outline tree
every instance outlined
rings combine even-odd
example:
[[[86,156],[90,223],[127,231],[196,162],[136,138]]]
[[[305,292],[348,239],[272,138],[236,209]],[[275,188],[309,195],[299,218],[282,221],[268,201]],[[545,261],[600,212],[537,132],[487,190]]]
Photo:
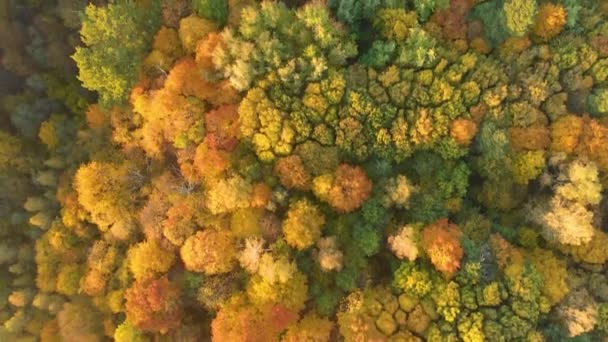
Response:
[[[382,201],[383,205],[387,207],[406,208],[410,207],[408,202],[411,196],[416,190],[416,189],[410,182],[405,175],[399,175],[393,178],[390,178],[384,188],[384,195]]]
[[[179,27],[179,36],[183,48],[190,53],[196,51],[197,43],[206,38],[209,33],[216,31],[218,27],[218,23],[208,19],[201,18],[194,14],[180,20]],[[221,0],[208,0],[208,3],[219,3],[224,2]],[[200,0],[193,0],[199,2],[204,2]]]
[[[144,54],[151,44],[153,36],[156,32],[159,26],[160,7],[158,1],[150,1],[146,5],[133,1],[112,3],[103,8],[90,4],[86,7],[80,32],[85,47],[77,47],[73,57],[79,68],[79,78],[87,89],[99,91],[101,103],[108,106],[115,103],[122,103],[135,82]]]
[[[503,6],[504,14],[506,22],[506,26],[511,34],[515,36],[522,36],[526,34],[529,28],[534,22],[534,18],[536,14],[537,8],[536,0],[507,0]]]
[[[430,258],[435,268],[449,278],[453,277],[456,273],[460,266],[460,262],[464,254],[462,247],[460,245],[460,238],[462,234],[461,230],[454,224],[449,223],[447,219],[441,219],[423,229],[421,241],[423,249]]]
[[[18,137],[10,134],[2,130],[0,133],[0,170],[4,171],[9,169],[20,170],[25,170],[28,164],[27,159],[23,156],[25,148],[24,142]]]
[[[241,252],[240,251],[239,260],[240,266],[244,269],[249,273],[257,273],[260,262],[261,256],[264,250],[264,240],[259,238],[247,238],[245,241],[245,246]]]
[[[582,287],[571,291],[567,297],[557,308],[557,316],[560,317],[568,332],[569,337],[574,337],[590,331],[594,329],[596,325],[598,316],[598,308],[597,304],[593,298],[588,292],[586,288]]]
[[[541,5],[540,9],[539,9],[535,25],[533,27],[533,32],[538,36],[544,40],[547,41],[558,35],[564,27],[567,21],[567,13],[563,5],[548,2]]]
[[[346,213],[351,212],[361,207],[369,197],[372,187],[372,183],[363,169],[358,166],[353,166],[346,164],[341,164],[336,170],[332,186],[327,195],[327,200],[334,209],[339,212]]]
[[[277,174],[282,185],[289,189],[294,188],[300,190],[307,190],[311,183],[311,178],[300,158],[298,155],[293,155],[278,159],[275,165],[274,171]]]
[[[88,341],[103,341],[103,334],[101,322],[101,315],[88,301],[81,299],[77,300],[64,304],[63,309],[57,315],[57,321],[60,328],[60,334],[63,340],[67,342]]]
[[[317,241],[317,246],[318,250],[317,259],[322,270],[326,272],[329,271],[341,271],[343,267],[343,254],[338,248],[337,243],[336,236],[329,236],[331,237],[322,238]]]
[[[184,315],[180,300],[181,291],[179,287],[165,276],[159,278],[141,282],[136,282],[129,288],[125,291],[125,310],[128,321],[138,328],[145,332],[158,333],[165,334],[169,331],[178,327]]]
[[[239,142],[239,136],[240,132],[238,120],[238,107],[235,105],[223,105],[216,109],[205,114],[205,125],[207,133],[207,142],[211,148],[224,150],[230,152],[235,149]]]
[[[543,236],[550,241],[568,245],[578,246],[589,242],[594,236],[593,212],[588,209],[588,205],[597,205],[601,197],[600,193],[602,188],[598,178],[598,170],[595,163],[576,160],[568,164],[562,165],[562,169],[558,177],[564,180],[562,184],[558,183],[554,190],[555,194],[545,202],[541,202],[532,210],[530,219],[543,227]]]
[[[248,303],[241,296],[236,296],[228,301],[227,305],[223,306],[211,324],[212,332],[212,341],[217,342],[223,341],[254,342],[278,341],[280,333],[284,331],[290,323],[297,321],[298,316],[297,312],[288,309],[281,305],[273,305],[255,306]]]
[[[253,189],[252,185],[239,176],[234,176],[227,179],[221,179],[210,187],[207,193],[207,198],[206,203],[207,207],[211,213],[216,214],[231,212],[237,209],[247,208],[250,206],[251,196]]]
[[[286,242],[290,245],[299,250],[303,250],[311,246],[320,238],[322,229],[325,223],[325,217],[319,209],[310,201],[305,199],[294,202],[290,206],[283,224],[283,232]]]
[[[334,326],[334,323],[326,318],[321,317],[313,311],[311,311],[299,321],[290,325],[285,334],[280,341],[285,342],[297,342],[301,341],[320,342],[330,341],[331,332]]]
[[[388,237],[388,244],[391,250],[395,255],[398,259],[403,259],[407,258],[409,261],[413,261],[417,259],[419,252],[417,245],[417,236],[418,234],[414,226],[410,225],[406,225],[399,230],[396,234]]]
[[[141,281],[145,281],[154,278],[167,272],[173,264],[175,260],[175,256],[172,252],[165,249],[160,246],[156,240],[147,240],[133,246],[129,249],[128,253],[129,267],[136,280]]]
[[[145,335],[140,330],[135,327],[127,320],[124,320],[116,329],[113,336],[116,342],[148,342],[149,338]]]
[[[416,11],[420,17],[420,20],[423,22],[427,21],[428,19],[434,11],[447,8],[449,5],[449,0],[415,0],[413,1]]]
[[[596,88],[592,94],[588,98],[588,107],[591,113],[593,113],[598,116],[606,116],[608,113],[608,89],[604,88]]]
[[[227,19],[228,13],[228,2],[225,0],[192,0],[192,7],[197,13],[201,17],[213,20],[218,23],[220,27],[224,25]]]
[[[209,275],[224,273],[231,271],[235,264],[236,258],[236,252],[232,236],[230,232],[208,228],[198,232],[187,239],[179,251],[183,262],[188,270],[196,272],[203,272]]]
[[[531,261],[543,278],[543,284],[542,291],[549,301],[550,306],[558,303],[567,295],[570,290],[568,283],[568,277],[569,277],[565,260],[561,259],[552,252],[548,250],[544,250],[540,248],[536,248],[531,255]]]
[[[133,200],[134,196],[133,185],[130,179],[132,169],[129,164],[122,164],[118,165],[110,163],[93,161],[80,167],[76,173],[74,180],[75,189],[78,193],[78,201],[90,215],[90,221],[98,226],[99,230],[103,232],[109,231],[117,238],[123,240],[127,239],[134,229],[135,224],[133,214],[134,204]]]

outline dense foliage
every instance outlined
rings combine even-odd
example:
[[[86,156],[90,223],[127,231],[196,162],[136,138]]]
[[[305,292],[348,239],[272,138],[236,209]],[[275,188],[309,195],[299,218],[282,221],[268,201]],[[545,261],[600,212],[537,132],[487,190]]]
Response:
[[[245,342],[358,341],[607,341],[608,337],[608,130],[608,2],[591,0],[360,0],[300,1],[208,0],[35,1],[0,0],[0,324],[0,341],[190,341]]]

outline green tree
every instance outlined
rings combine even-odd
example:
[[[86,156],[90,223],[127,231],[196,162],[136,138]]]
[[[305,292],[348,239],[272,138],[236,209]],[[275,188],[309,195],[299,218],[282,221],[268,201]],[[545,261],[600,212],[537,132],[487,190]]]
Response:
[[[80,33],[85,47],[77,47],[75,53],[72,57],[76,62],[79,69],[79,78],[82,82],[84,87],[99,92],[101,104],[109,105],[124,101],[136,79],[144,55],[151,45],[153,37],[159,27],[160,1],[156,0],[150,1],[145,4],[130,0],[110,4],[105,7],[98,7],[91,4],[86,8]]]
[[[228,2],[225,0],[192,0],[191,6],[197,14],[202,17],[216,21],[219,25],[223,26],[225,24],[228,14]]]

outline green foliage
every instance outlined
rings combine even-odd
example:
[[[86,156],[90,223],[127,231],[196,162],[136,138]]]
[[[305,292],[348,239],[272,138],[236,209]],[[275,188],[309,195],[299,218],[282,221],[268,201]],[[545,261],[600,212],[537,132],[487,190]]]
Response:
[[[599,305],[598,312],[598,329],[605,333],[608,333],[608,303],[602,303]]]
[[[433,12],[440,9],[446,9],[449,5],[449,0],[413,0],[414,6],[419,16],[421,21],[423,22],[427,21]]]
[[[338,20],[346,23],[356,30],[363,20],[367,20],[373,17],[376,11],[383,1],[381,0],[330,0],[328,4],[331,7],[335,9]]]
[[[491,45],[496,46],[501,44],[508,36],[508,29],[506,24],[505,13],[501,5],[501,1],[493,0],[483,2],[476,6],[472,12],[472,16],[477,19],[482,21],[484,25],[484,30],[485,36]],[[521,30],[519,26],[515,28]]]
[[[191,5],[192,9],[201,17],[213,20],[217,22],[220,26],[224,25],[227,19],[228,15],[228,2],[225,0],[192,0]]]
[[[393,58],[396,48],[395,42],[389,41],[374,41],[370,49],[360,58],[360,62],[364,65],[376,68],[381,68],[387,65]]]
[[[158,19],[160,6],[158,1],[152,1],[146,5],[138,4],[135,0],[109,4],[105,7],[98,7],[92,4],[86,8],[80,33],[85,47],[77,47],[73,58],[76,62],[80,71],[79,78],[87,89],[98,91],[102,103],[109,106],[115,103],[120,103],[124,101],[136,80],[141,62],[152,41],[153,35],[159,27]]]
[[[588,107],[590,112],[598,116],[604,116],[608,115],[608,89],[604,88],[600,88],[595,90],[593,94],[589,95],[588,100]]]

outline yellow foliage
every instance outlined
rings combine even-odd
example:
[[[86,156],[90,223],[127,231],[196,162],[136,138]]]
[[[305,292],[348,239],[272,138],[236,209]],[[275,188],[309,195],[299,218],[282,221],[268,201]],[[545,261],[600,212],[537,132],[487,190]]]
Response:
[[[198,232],[187,239],[180,250],[181,257],[187,269],[194,272],[203,272],[209,275],[224,273],[231,271],[235,265],[236,257],[236,252],[233,239],[230,233],[225,231],[219,231],[212,228],[208,228]]]
[[[75,176],[75,187],[78,193],[78,201],[82,206],[90,215],[90,221],[98,226],[99,229],[104,232],[111,229],[115,237],[122,239],[128,238],[128,234],[134,227],[134,223],[132,215],[133,201],[133,197],[128,182],[129,166],[126,164],[118,165],[93,161],[80,167]]]
[[[533,32],[544,40],[547,41],[556,36],[563,30],[567,20],[567,13],[564,7],[560,4],[555,4],[548,2],[541,6],[537,15],[537,20],[533,28]]]
[[[330,191],[332,187],[334,179],[333,174],[329,173],[314,178],[313,183],[313,193],[320,199],[324,201],[328,201]]]
[[[168,28],[163,26],[157,33],[154,39],[153,49],[163,53],[169,56],[175,57],[182,54],[180,43],[180,39],[176,30],[172,28]]]
[[[57,136],[57,132],[53,121],[48,120],[43,122],[40,126],[38,137],[50,150],[58,146],[59,140]]]
[[[301,342],[305,341],[310,342],[323,342],[330,341],[330,336],[334,325],[332,321],[321,317],[314,312],[310,312],[298,322],[290,326],[282,339],[282,342]]]
[[[147,240],[139,243],[131,247],[128,252],[129,267],[133,275],[137,281],[147,281],[167,272],[171,267],[175,260],[175,255],[171,252],[162,248],[155,240]]]
[[[206,38],[208,34],[218,29],[217,24],[213,21],[201,18],[193,14],[182,19],[179,26],[179,37],[182,45],[186,52],[191,53],[195,52],[197,44],[200,40]]]
[[[572,256],[575,262],[583,262],[593,264],[604,264],[608,259],[608,241],[608,235],[600,230],[595,230],[593,237],[589,242],[577,246],[573,245],[561,245],[559,249]]]
[[[568,279],[567,265],[565,261],[557,257],[552,251],[539,248],[536,248],[530,255],[530,259],[536,270],[540,273],[543,278],[543,285],[542,292],[548,299],[551,306],[555,305],[562,300],[569,290],[567,279]]]
[[[290,279],[285,282],[277,282],[271,283],[264,280],[260,275],[256,275],[251,278],[247,286],[247,294],[251,302],[256,305],[260,305],[276,303],[284,305],[288,309],[299,311],[303,309],[308,298],[308,289],[306,277],[303,273],[297,271],[292,275]]]
[[[411,11],[409,12],[402,9],[383,9],[377,12],[374,22],[374,26],[378,29],[380,33],[384,38],[393,40],[402,41],[408,37],[410,28],[418,26],[418,19],[415,11]]]
[[[291,246],[299,250],[303,250],[313,245],[321,237],[321,230],[325,222],[325,218],[321,211],[312,203],[307,200],[301,200],[291,204],[287,216],[283,224],[283,232],[287,243]]]
[[[574,115],[567,115],[554,122],[551,127],[551,150],[555,152],[559,152],[572,153],[578,144],[584,125],[583,119]]]
[[[242,238],[256,236],[260,235],[260,228],[259,221],[263,212],[259,209],[249,208],[240,209],[232,214],[231,223],[231,229],[234,236],[238,238]]]

